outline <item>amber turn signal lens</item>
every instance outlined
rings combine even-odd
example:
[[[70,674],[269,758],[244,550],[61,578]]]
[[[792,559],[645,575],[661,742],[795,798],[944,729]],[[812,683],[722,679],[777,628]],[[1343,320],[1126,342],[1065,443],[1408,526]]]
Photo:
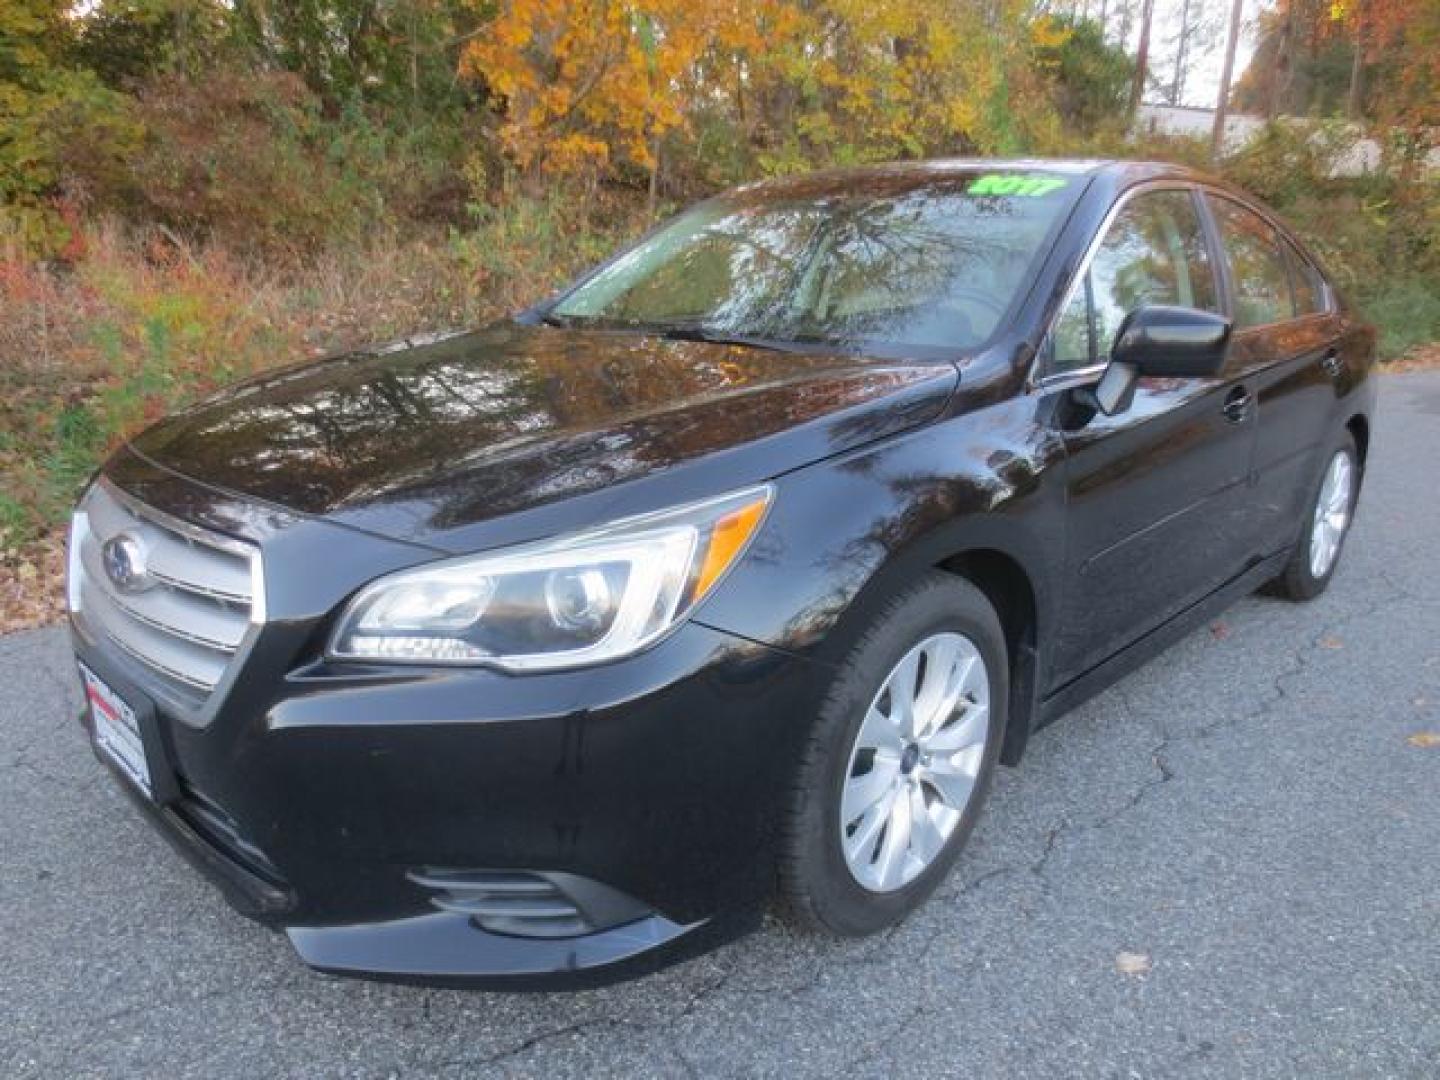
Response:
[[[721,517],[712,529],[704,558],[695,581],[691,602],[697,602],[704,597],[744,549],[762,519],[769,500],[768,494]]]

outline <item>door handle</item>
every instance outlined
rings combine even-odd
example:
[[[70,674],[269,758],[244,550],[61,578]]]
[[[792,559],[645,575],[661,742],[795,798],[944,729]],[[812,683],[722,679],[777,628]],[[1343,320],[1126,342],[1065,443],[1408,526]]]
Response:
[[[1319,363],[1322,369],[1331,377],[1338,377],[1344,369],[1344,364],[1337,347],[1332,347],[1326,350]]]
[[[1237,424],[1243,422],[1249,414],[1253,401],[1253,397],[1245,387],[1235,387],[1227,396],[1221,412],[1228,422]]]

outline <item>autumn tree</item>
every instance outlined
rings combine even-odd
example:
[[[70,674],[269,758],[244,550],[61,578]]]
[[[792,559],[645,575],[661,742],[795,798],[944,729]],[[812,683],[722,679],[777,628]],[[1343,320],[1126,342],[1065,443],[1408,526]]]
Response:
[[[64,242],[66,229],[59,211],[67,156],[81,155],[91,175],[121,169],[126,151],[136,135],[126,120],[123,100],[105,88],[93,72],[73,63],[74,29],[63,4],[48,0],[7,0],[0,4],[0,236],[12,235],[33,246],[53,246]]]
[[[467,48],[464,72],[484,82],[501,106],[504,147],[525,174],[589,175],[602,168],[641,170],[655,183],[660,148],[668,134],[686,132],[697,115],[721,119],[767,171],[786,171],[820,162],[858,161],[952,152],[1014,151],[1057,129],[1041,52],[1062,42],[1070,31],[1048,19],[1032,19],[1026,0],[997,0],[987,8],[954,0],[914,0],[901,4],[856,0],[760,0],[746,4],[697,5],[683,0],[580,0],[505,0],[494,20]]]
[[[1422,151],[1440,142],[1440,3],[1432,0],[1353,0],[1336,4],[1336,14],[1346,26],[1365,67],[1374,71],[1383,90],[1367,99],[1369,113],[1384,124],[1405,130]]]
[[[763,10],[742,13],[733,6],[696,5],[685,0],[643,0],[637,4],[602,0],[510,0],[465,52],[461,70],[483,81],[503,105],[502,139],[507,150],[522,170],[571,175],[589,173],[607,166],[655,169],[657,140],[684,122],[686,99],[697,90],[694,76],[702,56],[719,52],[757,52],[766,28],[784,34],[786,26],[767,28]]]
[[[1281,0],[1274,9],[1261,15],[1259,39],[1251,65],[1235,88],[1235,104],[1242,109],[1276,115],[1351,116],[1376,122],[1388,129],[1403,129],[1424,142],[1440,124],[1440,5],[1433,0]]]

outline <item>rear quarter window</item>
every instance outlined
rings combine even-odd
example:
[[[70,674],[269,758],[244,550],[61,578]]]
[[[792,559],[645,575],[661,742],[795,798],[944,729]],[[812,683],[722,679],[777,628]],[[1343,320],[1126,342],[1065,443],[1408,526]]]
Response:
[[[1285,248],[1290,266],[1296,316],[1326,313],[1329,309],[1328,293],[1323,277],[1315,266],[1291,242],[1285,241]]]
[[[1289,320],[1296,315],[1295,299],[1292,293],[1289,268],[1281,239],[1269,223],[1243,206],[1226,198],[1207,195],[1219,229],[1224,256],[1228,264],[1233,295],[1235,326],[1239,328],[1262,326]]]

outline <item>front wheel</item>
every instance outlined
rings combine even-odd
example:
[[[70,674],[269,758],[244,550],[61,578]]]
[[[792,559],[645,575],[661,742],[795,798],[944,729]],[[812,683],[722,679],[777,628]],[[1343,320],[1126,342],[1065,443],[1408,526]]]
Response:
[[[1291,600],[1309,600],[1324,591],[1334,573],[1351,523],[1359,487],[1360,467],[1354,438],[1347,432],[1332,450],[1308,508],[1305,524],[1284,570],[1274,581],[1270,591]]]
[[[802,759],[786,820],[781,873],[782,896],[795,922],[842,935],[862,935],[893,925],[921,904],[945,876],[974,825],[989,786],[1003,736],[1008,695],[1007,653],[999,620],[982,592],[965,580],[936,571],[891,601],[847,657],[825,700]]]

